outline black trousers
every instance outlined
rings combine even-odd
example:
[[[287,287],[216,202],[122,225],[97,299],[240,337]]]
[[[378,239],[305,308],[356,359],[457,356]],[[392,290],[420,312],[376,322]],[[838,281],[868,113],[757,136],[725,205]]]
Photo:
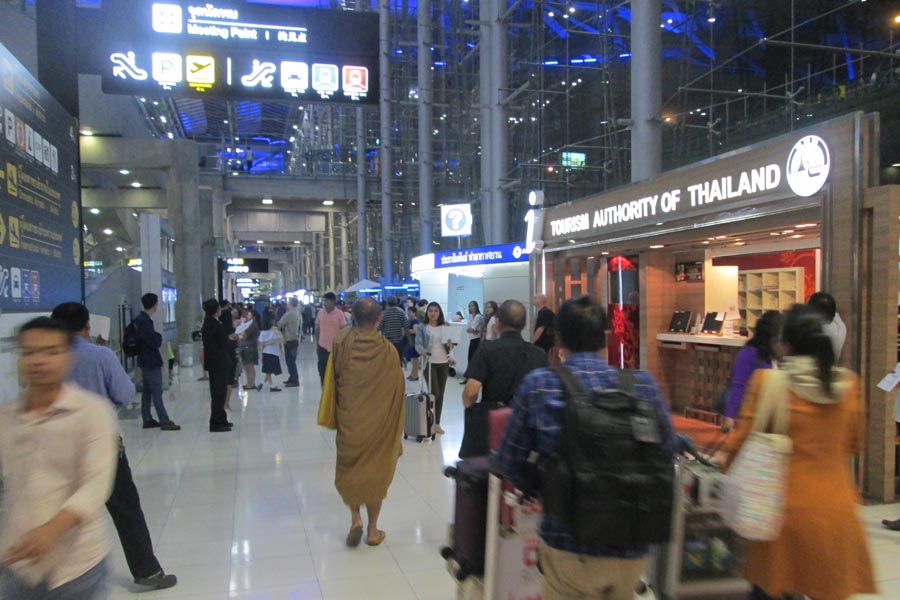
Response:
[[[227,424],[227,415],[224,409],[227,391],[227,387],[231,378],[230,369],[209,371],[209,385],[211,401],[211,410],[209,423],[210,427],[221,426]]]
[[[286,362],[289,375],[288,381],[291,383],[299,383],[299,377],[297,365],[297,358],[299,346],[299,341],[296,340],[292,341],[285,341],[284,346],[285,362]]]
[[[108,510],[112,518],[132,576],[136,578],[149,577],[161,571],[161,567],[153,551],[152,542],[141,506],[140,498],[133,480],[131,469],[124,448],[120,441],[118,461],[112,493],[106,504]]]
[[[440,425],[441,419],[445,389],[449,374],[449,363],[435,364],[431,363],[428,376],[429,392],[435,396],[435,423]]]
[[[471,363],[473,357],[478,349],[481,341],[480,337],[475,339],[470,339],[469,344],[467,358],[469,363]]]
[[[318,371],[320,378],[320,383],[324,384],[324,378],[327,366],[327,362],[330,355],[330,352],[321,347],[322,346],[317,345],[317,365]]]

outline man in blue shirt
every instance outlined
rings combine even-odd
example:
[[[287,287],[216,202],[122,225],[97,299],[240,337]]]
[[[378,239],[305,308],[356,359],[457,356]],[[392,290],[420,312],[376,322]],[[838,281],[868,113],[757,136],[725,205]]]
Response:
[[[142,378],[142,393],[141,398],[143,425],[144,429],[159,427],[165,431],[176,431],[182,428],[170,420],[163,402],[162,359],[160,348],[163,342],[162,335],[155,330],[152,317],[158,308],[158,296],[153,293],[147,293],[140,298],[143,308],[142,312],[133,320],[141,340],[141,351],[137,358],[137,365],[141,368]],[[156,409],[159,421],[153,419],[151,411],[151,400]]]
[[[546,600],[570,599],[631,600],[647,564],[648,547],[607,547],[579,542],[558,519],[545,513],[539,531],[541,538],[540,563],[543,574],[542,597]],[[552,369],[544,368],[529,373],[519,387],[513,402],[513,410],[499,452],[497,464],[499,473],[523,490],[532,486],[528,455],[535,451],[543,460],[557,457],[566,401],[563,383]],[[619,371],[604,361],[607,321],[605,311],[588,296],[565,302],[558,312],[556,326],[561,358],[585,391],[619,388]],[[652,404],[657,414],[665,451],[671,455],[674,446],[668,408],[651,376],[643,371],[635,371],[635,393]]]
[[[130,570],[136,584],[161,589],[172,587],[178,582],[176,576],[163,571],[154,553],[150,536],[123,443],[120,436],[118,461],[112,493],[106,504],[115,526]],[[52,316],[74,334],[73,363],[69,379],[81,387],[108,399],[118,407],[132,403],[136,389],[116,356],[109,348],[90,343],[90,322],[88,309],[79,303],[69,302],[58,305],[53,311]]]

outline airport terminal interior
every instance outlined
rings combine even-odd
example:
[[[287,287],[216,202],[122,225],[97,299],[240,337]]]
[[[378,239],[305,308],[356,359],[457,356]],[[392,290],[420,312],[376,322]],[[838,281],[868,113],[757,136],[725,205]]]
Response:
[[[443,470],[456,464],[463,437],[468,306],[513,299],[527,307],[526,340],[538,325],[537,298],[546,298],[550,309],[586,294],[595,298],[609,318],[604,355],[611,366],[649,371],[671,409],[675,430],[691,435],[702,453],[717,461],[723,442],[718,397],[729,389],[736,357],[768,311],[786,311],[821,290],[832,294],[847,333],[837,364],[859,374],[866,434],[850,468],[880,593],[853,598],[900,600],[900,534],[882,525],[900,514],[900,0],[203,0],[0,0],[0,407],[16,400],[22,387],[15,336],[19,326],[65,302],[81,302],[90,310],[92,342],[108,346],[130,378],[141,386],[142,372],[126,349],[126,328],[141,311],[142,294],[158,294],[153,328],[161,334],[165,403],[180,432],[143,427],[140,390],[117,417],[157,556],[178,585],[155,591],[134,583],[119,543],[112,539],[110,597],[115,600],[313,600],[538,600],[536,513],[491,476],[484,572],[461,579],[458,565],[440,553],[451,541],[456,483]],[[201,355],[202,302],[212,297],[264,311],[293,301],[317,311],[331,292],[345,311],[363,297],[439,302],[460,345],[444,401],[443,434],[409,432],[382,514],[383,545],[346,547],[349,512],[335,489],[336,433],[316,424],[321,394],[316,343],[307,331],[298,348],[299,385],[233,393],[228,429],[211,433],[211,403]],[[685,467],[673,515],[674,540],[656,549],[643,599],[739,600],[751,592],[738,570],[743,544],[719,516],[718,475]],[[405,380],[407,395],[422,391],[421,380]]]

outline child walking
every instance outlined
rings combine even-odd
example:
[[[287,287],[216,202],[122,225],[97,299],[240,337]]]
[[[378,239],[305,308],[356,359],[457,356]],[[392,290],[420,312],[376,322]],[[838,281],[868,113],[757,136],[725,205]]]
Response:
[[[282,389],[272,385],[272,375],[278,376],[282,374],[280,357],[283,353],[283,339],[278,329],[273,327],[274,319],[267,313],[262,321],[261,330],[259,337],[259,345],[263,358],[262,371],[265,375],[264,382],[270,392],[278,392]]]

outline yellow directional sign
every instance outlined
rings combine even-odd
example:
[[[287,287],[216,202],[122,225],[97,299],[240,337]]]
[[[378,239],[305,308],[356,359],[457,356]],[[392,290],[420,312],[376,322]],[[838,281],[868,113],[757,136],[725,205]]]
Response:
[[[19,219],[13,216],[9,216],[9,240],[11,248],[20,248],[20,236]]]
[[[0,214],[0,245],[5,244],[6,235],[7,231],[5,221],[2,214]]]
[[[11,163],[7,163],[7,193],[13,197],[18,197],[18,176],[17,167]]]

